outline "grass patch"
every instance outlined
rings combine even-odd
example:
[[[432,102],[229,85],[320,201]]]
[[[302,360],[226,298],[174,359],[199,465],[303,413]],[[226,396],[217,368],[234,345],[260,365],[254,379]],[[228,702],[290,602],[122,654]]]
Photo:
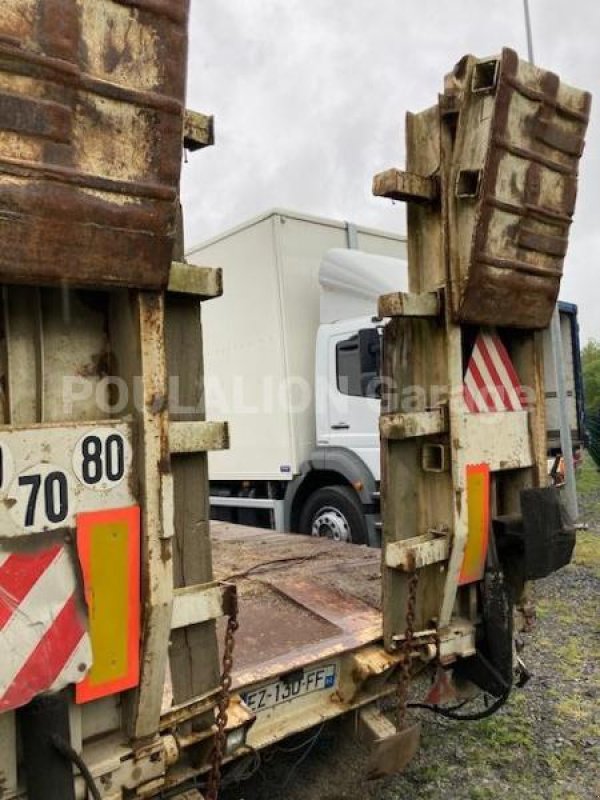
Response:
[[[536,602],[536,612],[539,619],[546,619],[559,622],[567,626],[576,622],[581,612],[573,603],[559,598],[549,599],[545,598]],[[540,638],[537,643],[546,648],[551,642]]]
[[[556,651],[558,657],[561,663],[561,671],[564,677],[573,678],[579,677],[580,672],[587,660],[587,656],[583,649],[586,644],[579,638],[573,637],[566,640]]]
[[[489,787],[481,786],[480,787],[474,786],[469,791],[469,796],[470,800],[493,800],[497,797],[496,791]]]
[[[589,567],[600,574],[600,534],[590,531],[580,531],[577,535],[577,543],[573,559],[573,563],[579,565]]]
[[[572,722],[581,723],[588,722],[591,714],[591,704],[589,698],[587,700],[575,695],[576,696],[564,696],[555,704],[555,712],[559,720],[563,720]]]
[[[546,761],[550,769],[556,778],[564,777],[565,774],[581,765],[585,762],[585,757],[578,746],[569,744],[554,752],[546,756]]]
[[[586,452],[581,466],[576,473],[576,485],[579,498],[580,514],[581,518],[588,521],[596,527],[600,516],[600,473],[589,455]]]
[[[472,744],[475,752],[469,754],[471,760],[475,755],[475,760],[493,767],[500,767],[510,764],[519,756],[525,758],[536,750],[531,723],[527,712],[525,696],[519,692],[513,693],[504,713],[493,716],[476,724],[471,728]]]
[[[577,489],[580,495],[584,496],[600,491],[600,473],[590,456],[586,453],[581,467],[577,470],[576,477]],[[600,505],[600,497],[598,501]]]

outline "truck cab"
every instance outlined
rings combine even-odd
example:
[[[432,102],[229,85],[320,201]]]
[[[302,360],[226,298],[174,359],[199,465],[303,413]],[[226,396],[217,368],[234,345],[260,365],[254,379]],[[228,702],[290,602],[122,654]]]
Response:
[[[312,493],[298,517],[298,526],[301,532],[342,541],[359,543],[378,544],[378,509],[380,470],[380,458],[378,424],[381,386],[380,378],[381,326],[375,317],[360,317],[322,324],[317,335],[315,365],[315,400],[317,443],[316,455],[321,452],[325,462],[338,461],[337,472],[332,471],[328,479],[337,482],[330,485],[324,485]],[[338,483],[348,468],[357,474],[350,484]],[[358,494],[367,488],[366,504],[361,502]]]

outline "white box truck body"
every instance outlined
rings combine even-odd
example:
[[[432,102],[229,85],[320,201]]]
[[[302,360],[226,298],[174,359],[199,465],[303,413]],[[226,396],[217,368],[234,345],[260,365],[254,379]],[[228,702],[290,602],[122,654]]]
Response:
[[[379,495],[380,462],[378,420],[380,408],[378,383],[381,321],[376,317],[378,296],[407,289],[406,241],[402,235],[275,209],[188,251],[187,259],[196,265],[217,264],[223,268],[225,293],[203,309],[207,414],[210,418],[230,421],[231,449],[209,454],[212,518],[291,530],[376,546],[380,544]],[[579,441],[581,393],[577,395],[573,338],[565,337],[566,367],[574,440]],[[549,333],[546,334],[546,390],[550,405],[549,430],[554,445],[556,425],[551,406],[554,382]],[[573,305],[561,309],[565,335],[574,330]]]
[[[225,294],[203,311],[207,412],[210,417],[229,420],[232,448],[210,455],[211,500],[216,516],[233,519],[253,524],[262,513],[265,521],[279,528],[299,528],[308,497],[324,487],[337,486],[323,509],[321,532],[342,539],[352,538],[375,544],[379,473],[378,398],[350,395],[340,390],[335,375],[336,347],[363,329],[378,337],[374,321],[379,294],[406,286],[406,241],[401,235],[275,209],[189,251],[188,261],[200,265],[211,263],[223,267]],[[367,521],[353,537],[348,522],[350,496],[355,498],[356,514],[366,513]],[[357,350],[354,339],[340,358],[350,360]],[[338,498],[347,513],[338,515]]]

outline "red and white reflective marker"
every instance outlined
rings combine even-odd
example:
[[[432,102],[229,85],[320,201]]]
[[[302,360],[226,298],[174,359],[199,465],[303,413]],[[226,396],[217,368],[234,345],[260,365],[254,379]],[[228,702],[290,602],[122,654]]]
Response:
[[[87,630],[85,606],[78,586],[72,555],[65,544],[54,544],[34,551],[6,553],[0,553],[0,693],[0,713],[23,706],[39,693],[47,691],[56,691],[84,679],[92,663],[91,643]]]
[[[464,379],[464,400],[469,411],[476,413],[523,410],[526,406],[523,390],[517,374],[507,351],[499,336],[493,331],[483,331],[478,334]]]

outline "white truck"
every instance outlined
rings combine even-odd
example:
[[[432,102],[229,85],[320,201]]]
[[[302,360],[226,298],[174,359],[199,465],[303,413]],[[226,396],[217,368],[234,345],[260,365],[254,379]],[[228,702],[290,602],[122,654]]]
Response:
[[[406,240],[403,235],[277,209],[268,212],[189,250],[187,260],[198,265],[217,264],[223,268],[226,292],[203,309],[207,411],[209,418],[229,420],[232,448],[209,454],[212,518],[372,545],[380,546],[379,366],[381,320],[376,317],[378,296],[407,289]],[[576,307],[565,304],[561,311],[569,408],[574,443],[581,441],[583,403],[576,376],[578,346],[570,334],[576,321]],[[558,426],[549,334],[546,334],[546,395],[550,404],[548,422],[555,455]]]

